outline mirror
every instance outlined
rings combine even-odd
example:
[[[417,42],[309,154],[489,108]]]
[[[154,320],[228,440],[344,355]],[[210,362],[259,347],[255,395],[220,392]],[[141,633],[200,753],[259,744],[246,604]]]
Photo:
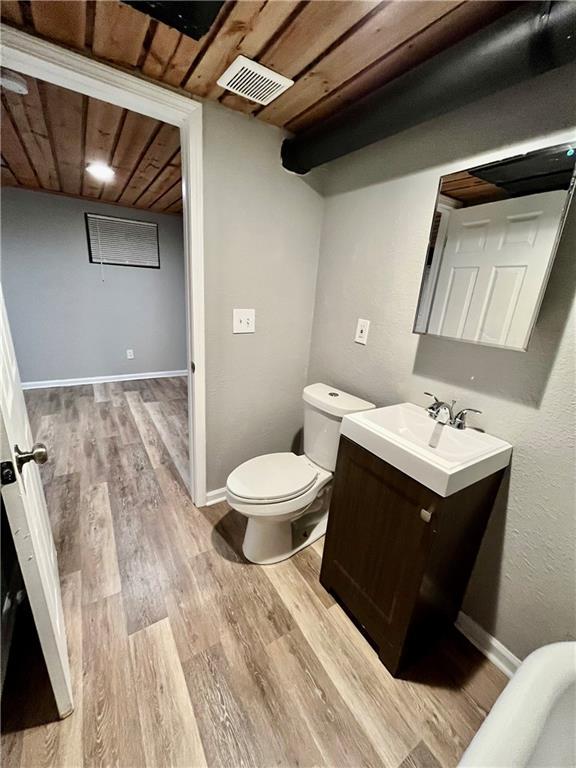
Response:
[[[540,307],[574,186],[576,144],[559,145],[441,177],[429,242],[414,328],[414,333],[429,334],[474,343],[520,350],[526,349]]]

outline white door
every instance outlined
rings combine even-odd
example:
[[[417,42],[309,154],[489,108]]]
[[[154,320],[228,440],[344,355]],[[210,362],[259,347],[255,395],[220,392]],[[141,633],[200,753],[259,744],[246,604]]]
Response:
[[[56,553],[39,469],[35,461],[27,461],[18,472],[15,445],[23,452],[32,450],[33,439],[23,394],[2,291],[0,289],[0,350],[1,354],[0,373],[0,450],[2,462],[11,462],[14,468],[15,482],[2,485],[2,495],[20,566],[60,717],[65,717],[72,712],[73,704],[68,654]]]
[[[555,243],[566,198],[565,190],[544,193],[494,202],[452,211],[428,329],[429,333],[486,344],[524,349],[527,345],[530,333],[554,255]]]

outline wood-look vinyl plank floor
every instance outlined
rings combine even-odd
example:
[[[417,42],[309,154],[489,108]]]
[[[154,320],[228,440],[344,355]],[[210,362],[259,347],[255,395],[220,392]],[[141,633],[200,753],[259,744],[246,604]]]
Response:
[[[268,567],[266,573],[290,611],[303,635],[326,670],[334,685],[352,712],[362,713],[362,724],[379,756],[383,766],[398,766],[404,757],[418,742],[417,730],[414,726],[413,712],[406,708],[398,708],[397,699],[394,695],[395,682],[390,675],[381,673],[380,664],[374,652],[351,624],[337,604],[326,610],[295,566],[290,560]],[[337,624],[341,617],[345,619],[343,629]]]
[[[457,633],[401,680],[393,679],[341,608],[318,581],[323,545],[322,539],[284,563],[264,568],[247,562],[240,551],[246,520],[223,503],[198,510],[188,495],[187,412],[185,378],[112,382],[26,392],[33,432],[49,446],[50,461],[41,468],[59,557],[76,710],[66,721],[52,721],[44,714],[26,726],[30,695],[15,697],[2,737],[2,763],[8,768],[110,766],[125,768],[180,766],[184,768],[313,767],[440,768],[454,766],[507,680]]]
[[[131,635],[129,639],[133,673],[141,724],[145,756],[147,765],[169,765],[175,768],[201,767],[206,765],[204,751],[182,667],[178,655],[169,620],[165,619],[149,626]]]
[[[237,697],[243,702],[259,732],[270,732],[274,739],[272,746],[276,757],[275,764],[286,765],[321,765],[326,762],[310,731],[308,713],[299,707],[299,702],[291,694],[273,660],[269,656],[267,650],[255,644],[250,646],[240,643],[232,633],[222,635],[221,646],[232,674],[232,687]]]
[[[79,473],[56,476],[48,485],[46,495],[46,500],[49,507],[54,512],[51,516],[52,529],[57,550],[60,573],[65,574],[80,570],[81,548],[80,525],[80,477]]]
[[[141,722],[138,707],[138,696],[146,694],[137,690],[132,668],[122,595],[117,594],[83,606],[83,764],[87,766],[145,766],[145,760]]]
[[[196,709],[196,718],[202,738],[208,766],[224,766],[232,768],[236,766],[266,766],[271,764],[269,754],[271,735],[267,729],[266,738],[256,739],[250,715],[246,710],[244,699],[236,695],[231,678],[232,674],[223,650],[218,644],[199,653],[184,663],[184,670],[191,700],[198,702]]]
[[[299,629],[297,629],[277,640],[267,650],[272,665],[279,675],[283,690],[288,691],[295,711],[303,714],[312,738],[324,760],[328,765],[371,766],[375,768],[385,765],[358,719],[350,718],[350,711],[325,669]]]
[[[84,710],[82,700],[83,630],[81,600],[82,590],[82,580],[80,570],[62,576],[62,598],[64,615],[67,627],[67,634],[72,682],[76,700],[76,708],[73,714],[64,721],[55,721],[28,729],[23,733],[22,744],[21,765],[40,766],[64,765],[68,766],[81,765],[83,761],[82,746],[83,714]]]
[[[81,508],[83,513],[80,522],[80,542],[81,566],[83,577],[83,602],[87,603],[108,597],[121,591],[121,584],[112,516],[107,483],[99,483],[86,487],[81,498]]]

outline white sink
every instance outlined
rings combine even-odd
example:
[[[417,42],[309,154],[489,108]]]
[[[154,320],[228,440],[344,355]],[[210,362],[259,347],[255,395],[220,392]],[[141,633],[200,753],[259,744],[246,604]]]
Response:
[[[446,497],[506,467],[510,461],[512,446],[503,440],[469,428],[459,430],[447,425],[441,425],[429,417],[424,408],[410,403],[404,403],[347,415],[342,420],[341,433],[356,443],[442,496]]]

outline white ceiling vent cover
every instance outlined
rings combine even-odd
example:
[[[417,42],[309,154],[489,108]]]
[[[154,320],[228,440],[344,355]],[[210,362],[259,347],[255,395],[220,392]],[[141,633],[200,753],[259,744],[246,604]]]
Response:
[[[268,104],[293,85],[294,81],[277,73],[272,70],[249,59],[240,54],[217,81],[218,85],[250,100],[263,105]]]

